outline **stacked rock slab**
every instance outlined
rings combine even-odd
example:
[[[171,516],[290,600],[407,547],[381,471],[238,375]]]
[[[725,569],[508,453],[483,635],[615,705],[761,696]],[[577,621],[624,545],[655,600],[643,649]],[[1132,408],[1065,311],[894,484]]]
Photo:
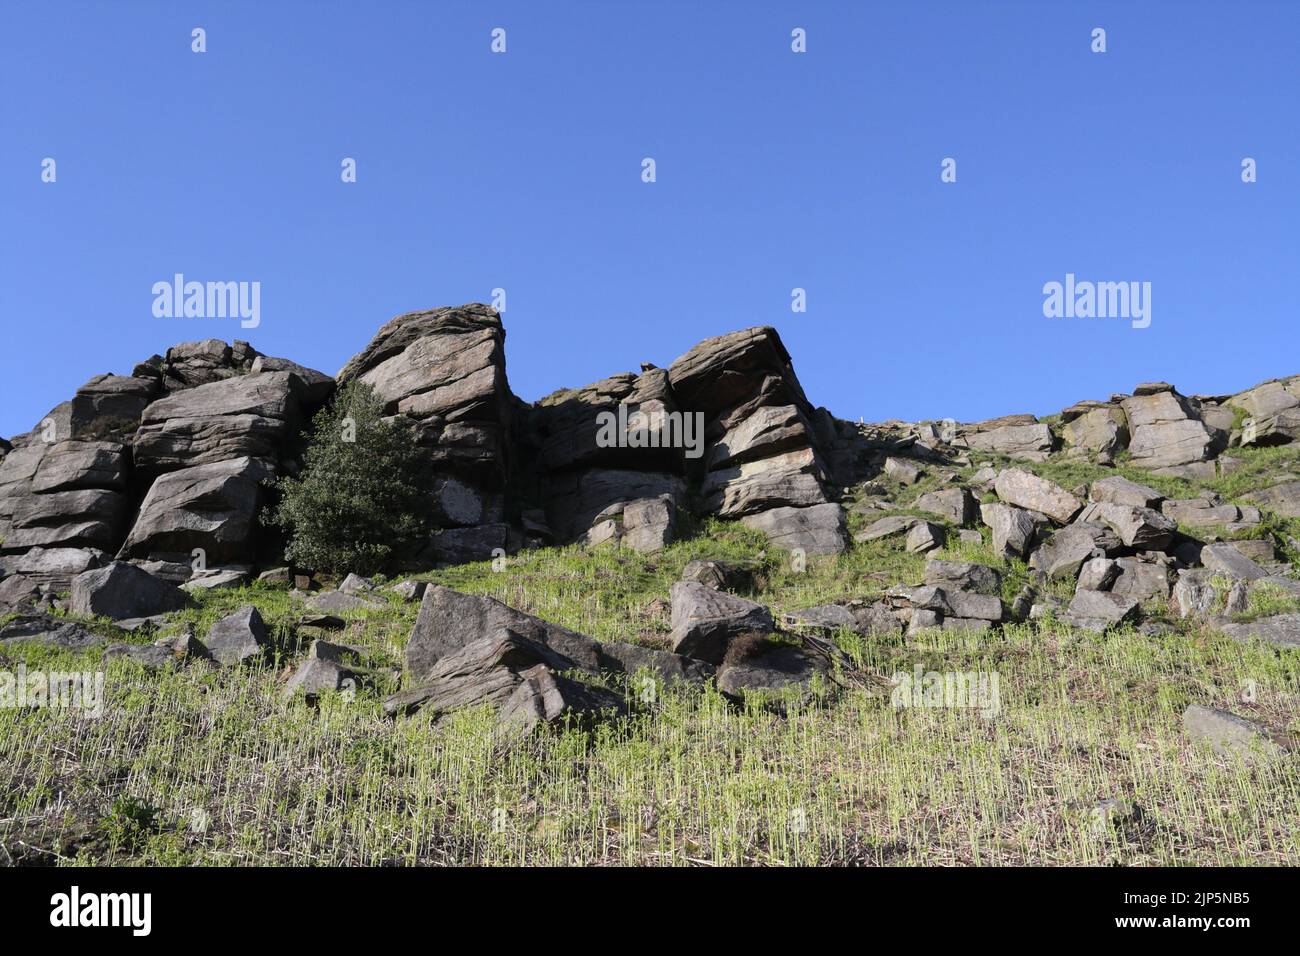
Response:
[[[1227,445],[1228,434],[1202,420],[1198,403],[1187,399],[1166,383],[1152,383],[1138,386],[1133,396],[1123,400],[1122,405],[1131,430],[1129,449],[1133,465],[1162,474],[1204,477],[1213,477],[1216,471],[1212,461]]]
[[[414,426],[416,440],[427,452],[428,465],[436,488],[429,512],[435,527],[452,531],[435,537],[432,548],[435,559],[440,547],[463,557],[489,557],[493,549],[505,543],[505,489],[509,472],[509,433],[514,401],[509,391],[504,353],[505,331],[497,312],[484,304],[403,314],[386,323],[365,349],[346,364],[336,377],[340,386],[356,380],[371,387],[391,416],[402,416]],[[471,535],[457,529],[476,529]]]
[[[789,355],[774,328],[758,327],[705,340],[672,363],[667,374],[679,407],[686,413],[703,414],[706,444],[702,459],[687,464],[692,477],[699,482],[702,512],[726,518],[738,518],[765,531],[786,548],[801,548],[808,553],[837,553],[847,546],[843,514],[828,492],[828,476],[813,422],[815,414],[794,373]]]

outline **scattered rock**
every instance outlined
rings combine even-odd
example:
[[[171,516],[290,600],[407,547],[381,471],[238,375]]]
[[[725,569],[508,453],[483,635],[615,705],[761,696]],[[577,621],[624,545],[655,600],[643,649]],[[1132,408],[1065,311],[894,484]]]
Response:
[[[1078,498],[1051,482],[1022,469],[1007,469],[1000,473],[995,482],[995,489],[1000,500],[1005,503],[1044,514],[1058,523],[1066,524],[1084,507]]]
[[[154,577],[143,570],[127,563],[119,561],[78,575],[72,582],[70,606],[72,613],[84,616],[100,616],[116,619],[145,617],[181,609],[189,604],[189,598],[180,588]]]
[[[672,646],[676,653],[717,665],[721,663],[731,642],[742,635],[773,632],[774,624],[767,608],[754,602],[692,582],[679,581],[673,585],[670,594],[672,606]]]
[[[210,656],[225,667],[264,658],[270,649],[265,626],[256,606],[246,605],[215,623],[208,633],[203,642]]]
[[[1286,750],[1264,726],[1225,710],[1193,704],[1186,709],[1183,716],[1184,731],[1193,742],[1207,742],[1219,756],[1240,758],[1248,764],[1282,755]]]
[[[692,581],[717,590],[733,592],[747,592],[753,588],[753,574],[749,569],[732,563],[715,560],[695,560],[688,563],[683,570],[681,581]]]
[[[1079,589],[1075,594],[1064,616],[1064,620],[1073,626],[1099,633],[1133,620],[1139,607],[1138,602],[1112,592],[1094,591]]]

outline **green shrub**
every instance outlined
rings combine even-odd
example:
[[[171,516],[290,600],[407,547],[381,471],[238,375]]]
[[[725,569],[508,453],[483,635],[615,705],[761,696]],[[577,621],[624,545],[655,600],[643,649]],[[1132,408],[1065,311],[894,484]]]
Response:
[[[340,389],[331,405],[317,413],[301,476],[280,478],[275,485],[281,501],[267,513],[266,521],[287,530],[286,558],[300,566],[329,573],[375,574],[396,556],[417,547],[428,536],[427,513],[431,490],[421,455],[407,426],[384,417],[382,404],[369,387],[353,381]]]

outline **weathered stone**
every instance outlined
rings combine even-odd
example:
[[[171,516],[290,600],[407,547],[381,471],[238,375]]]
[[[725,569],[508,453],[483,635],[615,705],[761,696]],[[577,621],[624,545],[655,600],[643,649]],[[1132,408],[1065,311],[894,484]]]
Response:
[[[937,515],[958,526],[970,523],[974,518],[976,511],[976,503],[970,492],[964,488],[947,488],[922,495],[914,503],[914,508]]]
[[[683,570],[681,580],[694,582],[718,590],[733,592],[752,590],[753,585],[753,575],[751,569],[727,562],[714,560],[695,560],[688,563]]]
[[[1275,735],[1262,725],[1225,710],[1192,704],[1183,713],[1184,731],[1193,742],[1208,744],[1216,754],[1241,760],[1248,764],[1272,759],[1284,754],[1287,750],[1275,739]]]
[[[1266,577],[1269,573],[1244,555],[1230,544],[1226,543],[1207,544],[1201,551],[1201,560],[1205,568],[1234,580],[1253,580]]]
[[[920,521],[911,528],[906,537],[905,547],[908,552],[915,553],[927,553],[942,547],[945,540],[945,533],[943,528],[928,521]]]
[[[260,483],[274,475],[265,462],[245,457],[199,465],[162,475],[153,482],[141,505],[136,521],[119,552],[121,558],[180,554],[187,560],[195,548],[203,550],[206,561],[218,564],[252,559],[257,512],[261,501]]]
[[[359,610],[380,608],[384,605],[377,600],[369,599],[354,593],[348,593],[336,591],[323,591],[312,595],[306,599],[305,603],[307,607],[314,611],[323,613],[336,614]]]
[[[1164,599],[1169,598],[1171,591],[1168,569],[1162,565],[1143,561],[1128,557],[1122,557],[1115,561],[1119,574],[1110,587],[1110,591],[1140,603],[1153,598]]]
[[[470,528],[447,528],[435,534],[431,540],[429,550],[436,562],[448,565],[490,560],[505,554],[509,539],[509,526],[502,523],[493,523]]]
[[[924,583],[948,591],[966,591],[989,595],[998,595],[1001,589],[1001,575],[996,569],[973,562],[932,559],[927,560],[924,571]]]
[[[1102,502],[1139,508],[1160,508],[1164,498],[1160,493],[1149,487],[1117,475],[1093,482],[1090,486],[1089,492],[1090,500],[1094,502]]]
[[[1055,532],[1031,557],[1030,566],[1041,571],[1050,579],[1063,579],[1076,577],[1083,563],[1092,557],[1105,557],[1115,553],[1122,546],[1118,536],[1109,528],[1101,524],[1078,522]]]
[[[673,585],[670,594],[672,609],[672,647],[677,654],[716,664],[721,663],[731,642],[742,635],[771,632],[775,628],[769,610],[760,604],[692,582],[679,581]]]
[[[224,666],[231,666],[264,658],[269,650],[269,643],[264,623],[257,608],[252,605],[246,605],[214,623],[203,642],[207,651],[213,659]]]
[[[848,539],[843,508],[834,502],[806,507],[781,507],[745,516],[742,520],[743,525],[766,533],[775,546],[788,550],[801,549],[806,555],[822,555],[837,554],[847,549]]]
[[[390,590],[403,600],[409,602],[421,600],[427,587],[427,582],[407,580],[392,586]]]
[[[1005,559],[1024,558],[1032,547],[1037,533],[1037,524],[1030,513],[1020,508],[996,502],[981,505],[982,520],[992,529],[992,545],[995,554]]]
[[[965,441],[972,450],[1001,454],[1014,459],[1041,461],[1046,459],[1054,446],[1054,439],[1049,426],[1042,423],[1017,425],[1006,425],[986,430],[965,433]]]
[[[904,534],[922,520],[910,515],[890,515],[879,519],[863,530],[854,535],[854,542],[864,543],[896,535]]]
[[[1082,523],[1091,522],[1105,524],[1117,534],[1124,545],[1134,549],[1159,551],[1168,546],[1177,528],[1177,523],[1171,518],[1153,509],[1105,502],[1094,502],[1087,505],[1076,520]]]
[[[1066,444],[1090,452],[1113,455],[1127,447],[1129,436],[1127,419],[1120,407],[1104,405],[1092,409],[1064,423],[1061,429],[1062,438]]]
[[[1269,540],[1263,539],[1243,539],[1225,542],[1249,560],[1256,562],[1273,562],[1277,556],[1273,543]]]
[[[15,559],[15,572],[40,585],[44,585],[58,592],[69,590],[73,579],[85,571],[101,567],[109,558],[104,552],[93,549],[61,548],[45,548],[35,547]]]
[[[128,472],[128,465],[124,445],[114,442],[92,441],[67,441],[52,445],[40,459],[32,478],[31,490],[36,493],[59,492],[93,488],[120,491],[125,488]]]
[[[1064,620],[1071,625],[1098,633],[1132,620],[1137,612],[1138,602],[1119,594],[1100,591],[1077,590],[1064,616]]]
[[[106,566],[81,573],[71,583],[70,611],[81,616],[100,616],[116,619],[144,617],[174,611],[186,606],[189,602],[188,596],[176,586],[156,578],[139,568],[123,562],[114,562]]]
[[[1160,471],[1209,460],[1226,447],[1227,436],[1220,432],[1210,430],[1195,414],[1190,404],[1173,390],[1146,395],[1135,395],[1122,403],[1132,431],[1129,449],[1134,465]]]
[[[890,457],[885,460],[883,468],[885,474],[894,480],[906,485],[912,485],[919,481],[925,473],[924,468],[914,461],[895,457]]]
[[[337,590],[345,594],[358,595],[373,591],[376,587],[371,579],[350,572],[339,585]]]
[[[425,593],[419,614],[405,653],[407,669],[413,681],[421,684],[440,658],[476,640],[508,630],[548,648],[565,658],[565,668],[574,668],[596,673],[607,671],[632,674],[644,667],[665,681],[699,683],[713,675],[713,669],[706,664],[675,654],[615,641],[602,642],[511,608],[489,597],[463,594],[441,586],[430,586]]]
[[[812,650],[767,638],[760,638],[737,643],[719,669],[716,682],[719,690],[725,694],[741,697],[747,694],[766,691],[784,691],[794,688],[806,691],[820,678],[823,682],[830,682],[831,669],[829,660]]]
[[[79,624],[62,618],[41,614],[22,614],[0,625],[0,642],[28,642],[45,644],[67,650],[86,650],[103,644],[106,640]]]
[[[1120,566],[1115,560],[1100,557],[1088,559],[1081,567],[1076,585],[1078,589],[1102,591],[1108,590],[1120,574]]]
[[[1300,517],[1300,480],[1283,482],[1244,496],[1250,501],[1283,517],[1294,518]]]
[[[1300,647],[1300,613],[1285,613],[1241,623],[1224,623],[1220,627],[1224,634],[1238,640],[1259,639],[1282,647],[1293,648]]]
[[[1053,483],[1021,469],[1008,469],[1000,472],[995,482],[995,489],[1000,500],[1005,503],[1041,513],[1061,524],[1068,523],[1084,505],[1076,497]]]

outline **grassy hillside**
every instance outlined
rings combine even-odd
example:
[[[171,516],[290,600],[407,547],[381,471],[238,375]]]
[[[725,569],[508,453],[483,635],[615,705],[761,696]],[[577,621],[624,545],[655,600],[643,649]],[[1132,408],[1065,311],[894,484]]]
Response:
[[[988,635],[940,631],[869,641],[844,633],[840,642],[876,683],[847,690],[836,700],[793,701],[784,717],[756,703],[737,709],[714,691],[666,691],[631,717],[590,727],[549,727],[522,741],[501,740],[485,710],[459,712],[436,726],[422,713],[395,721],[384,718],[379,701],[393,689],[417,606],[393,599],[382,609],[353,612],[342,639],[365,647],[380,672],[372,689],[326,696],[317,707],[281,701],[280,687],[294,665],[288,652],[272,666],[219,670],[197,665],[157,673],[120,658],[106,662],[108,705],[98,720],[73,711],[0,709],[0,863],[243,864],[1098,864],[1300,864],[1300,767],[1294,758],[1248,766],[1188,745],[1179,718],[1189,702],[1218,705],[1281,729],[1300,730],[1300,654],[1259,643],[1243,644],[1181,621],[1159,636],[1129,628],[1102,636],[1047,625],[1016,625]],[[711,522],[698,536],[650,557],[612,549],[560,548],[521,553],[498,572],[480,563],[420,576],[465,591],[480,593],[599,638],[663,643],[668,631],[667,589],[692,557],[742,558],[762,568],[756,597],[779,612],[831,601],[875,596],[894,583],[917,580],[924,560],[885,540],[795,570],[759,533]],[[920,663],[924,670],[998,673],[1001,711],[990,719],[968,709],[893,708],[885,680]],[[294,641],[296,615],[286,591],[260,586],[208,593],[171,625],[202,635],[220,615],[251,601],[287,645]],[[1242,451],[1243,471],[1210,484],[1231,498],[1295,467],[1295,451]],[[99,652],[77,654],[8,643],[0,668],[98,669]],[[1027,577],[1027,569],[994,560],[985,542],[939,553],[1003,566],[1008,598]],[[1091,808],[1112,796],[1136,802],[1142,818],[1120,826],[1099,826]],[[1052,462],[1034,469],[1068,486],[1115,471]],[[1121,470],[1168,493],[1186,496],[1202,486]],[[1261,528],[1286,550],[1298,523],[1274,521]]]

